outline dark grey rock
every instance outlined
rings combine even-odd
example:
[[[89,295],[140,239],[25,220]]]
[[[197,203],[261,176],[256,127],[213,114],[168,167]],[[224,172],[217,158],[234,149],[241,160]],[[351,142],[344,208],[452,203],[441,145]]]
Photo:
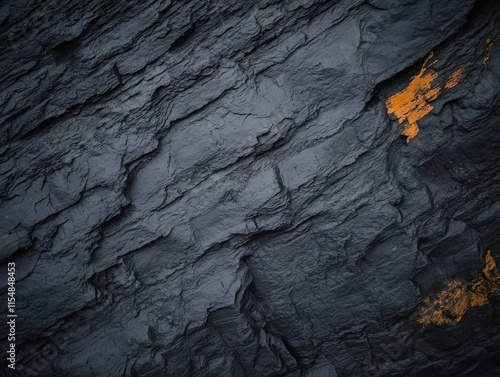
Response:
[[[424,328],[414,317],[424,297],[438,293],[450,279],[474,280],[483,269],[487,249],[500,262],[500,160],[499,103],[500,47],[485,42],[500,35],[500,5],[496,2],[464,0],[435,1],[343,0],[241,1],[8,1],[0,3],[1,62],[0,233],[2,272],[9,262],[16,262],[17,368],[13,373],[4,357],[1,366],[7,376],[130,377],[183,376],[339,376],[497,376],[500,372],[500,297],[490,297],[488,304],[469,309],[460,322]],[[420,133],[406,145],[398,119],[387,112],[386,100],[407,85],[433,50],[441,94],[431,102],[434,109],[419,121]],[[461,67],[463,71],[457,86],[444,90],[446,79]],[[1,303],[6,308],[7,279],[2,279]]]

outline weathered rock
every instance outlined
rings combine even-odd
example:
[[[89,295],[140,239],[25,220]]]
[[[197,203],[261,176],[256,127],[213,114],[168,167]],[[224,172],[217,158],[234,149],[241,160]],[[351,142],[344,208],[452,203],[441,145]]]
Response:
[[[209,1],[7,1],[0,4],[1,81],[0,218],[2,272],[10,261],[16,263],[16,372],[3,357],[1,367],[8,376],[142,377],[171,376],[494,376],[500,374],[500,302],[496,263],[500,263],[500,138],[499,125],[500,25],[500,3],[483,0],[413,1],[371,0]],[[445,305],[460,305],[460,316],[434,310],[450,281],[460,281],[460,294],[447,293]],[[7,307],[7,279],[3,279],[1,302]],[[472,292],[482,298],[472,304]]]

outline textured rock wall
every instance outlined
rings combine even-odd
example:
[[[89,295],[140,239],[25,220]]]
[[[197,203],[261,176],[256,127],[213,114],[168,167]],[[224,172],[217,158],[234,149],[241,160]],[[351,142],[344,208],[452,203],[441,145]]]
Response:
[[[3,357],[1,366],[7,375],[59,377],[254,376],[498,376],[500,372],[500,278],[500,144],[499,119],[500,9],[498,1],[434,0],[146,1],[8,1],[0,3],[1,82],[0,215],[2,277],[8,262],[16,262],[17,370],[11,371]],[[1,303],[6,308],[8,280],[2,279]]]

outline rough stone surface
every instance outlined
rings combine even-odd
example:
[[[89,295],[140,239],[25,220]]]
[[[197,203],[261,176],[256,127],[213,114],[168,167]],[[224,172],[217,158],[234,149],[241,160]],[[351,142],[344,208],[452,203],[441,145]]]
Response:
[[[353,376],[466,376],[497,377],[500,373],[500,297],[488,297],[487,304],[470,308],[460,321],[424,327],[418,320],[418,309],[426,297],[436,295],[451,278],[472,282],[484,268],[487,249],[500,264],[500,153],[499,110],[500,40],[500,5],[499,1],[431,0],[149,1],[7,1],[0,3],[1,80],[0,85],[0,240],[3,277],[9,262],[16,262],[17,368],[13,373],[3,356],[0,364],[6,375],[51,377],[276,376],[306,377]],[[419,133],[406,144],[401,119],[387,111],[387,100],[404,89],[423,70],[434,73],[439,95],[425,97],[432,106],[418,121]],[[7,306],[7,278],[1,280],[2,314]]]

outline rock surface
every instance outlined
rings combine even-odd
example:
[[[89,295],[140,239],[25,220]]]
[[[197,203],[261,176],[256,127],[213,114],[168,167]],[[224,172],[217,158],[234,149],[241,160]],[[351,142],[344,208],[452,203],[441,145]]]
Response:
[[[80,377],[245,376],[468,376],[500,376],[500,302],[496,262],[500,262],[500,46],[494,46],[500,33],[500,3],[495,1],[372,0],[208,1],[32,1],[8,0],[0,4],[1,61],[0,232],[2,277],[9,261],[16,263],[17,360],[15,373],[2,357],[1,367],[8,376]],[[462,282],[461,318],[420,308],[439,299],[452,280]],[[422,320],[422,313],[444,316],[446,324]],[[8,279],[2,279],[1,303],[6,308]],[[470,296],[479,289],[485,296],[473,306]],[[486,288],[471,288],[479,280]]]

